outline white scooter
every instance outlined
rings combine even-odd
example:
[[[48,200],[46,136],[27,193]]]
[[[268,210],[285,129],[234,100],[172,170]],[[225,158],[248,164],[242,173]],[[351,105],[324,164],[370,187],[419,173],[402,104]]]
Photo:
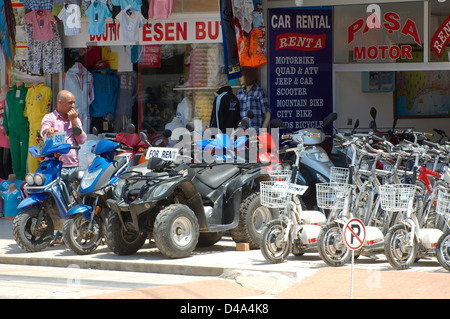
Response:
[[[285,138],[296,138],[299,142],[296,148],[287,149],[287,153],[291,151],[295,152],[295,161],[289,181],[273,181],[261,182],[260,186],[261,200],[261,204],[273,208],[283,208],[279,218],[271,221],[266,224],[262,232],[260,247],[262,253],[266,260],[272,263],[280,263],[284,261],[292,250],[294,255],[300,256],[309,251],[316,250],[317,246],[317,237],[321,228],[326,222],[326,217],[322,212],[313,210],[305,210],[300,196],[304,194],[308,186],[295,184],[298,166],[304,150],[303,137],[310,137],[313,133],[299,132],[282,137]],[[278,124],[272,120],[272,126]]]

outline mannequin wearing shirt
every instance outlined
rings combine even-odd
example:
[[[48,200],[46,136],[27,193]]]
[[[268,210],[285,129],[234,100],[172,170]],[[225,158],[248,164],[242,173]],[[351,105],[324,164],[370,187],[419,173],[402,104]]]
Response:
[[[247,111],[252,111],[254,116],[250,121],[249,126],[255,128],[258,133],[260,128],[268,129],[271,116],[270,108],[267,97],[264,90],[257,84],[257,69],[250,67],[241,67],[242,76],[239,78],[239,82],[242,88],[238,90],[236,94],[240,103],[241,118],[247,116]]]
[[[52,93],[51,89],[41,82],[34,82],[31,88],[29,88],[27,93],[26,100],[26,104],[24,114],[28,119],[30,133],[28,146],[37,146],[37,132],[40,131],[41,126],[41,122],[45,114],[50,111],[52,97]],[[28,153],[28,158],[27,162],[28,166],[28,172],[32,173],[36,170],[39,165],[39,160]]]

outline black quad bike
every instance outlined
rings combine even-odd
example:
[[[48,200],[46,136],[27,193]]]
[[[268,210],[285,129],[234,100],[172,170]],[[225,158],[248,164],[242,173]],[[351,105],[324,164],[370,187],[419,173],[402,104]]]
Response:
[[[263,168],[266,164],[256,163],[209,164],[205,163],[187,165],[175,163],[166,156],[174,149],[160,148],[160,154],[165,153],[165,160],[160,157],[150,157],[148,162],[135,167],[121,175],[121,179],[115,187],[114,198],[107,201],[110,210],[106,223],[106,241],[109,248],[115,253],[121,255],[134,253],[141,248],[149,234],[152,234],[157,247],[161,253],[170,258],[188,257],[197,246],[210,246],[219,241],[225,231],[229,231],[234,241],[238,243],[249,243],[251,248],[258,248],[262,229],[266,222],[278,217],[278,210],[268,208],[260,204],[259,181],[269,179]],[[158,154],[149,147],[151,153]]]

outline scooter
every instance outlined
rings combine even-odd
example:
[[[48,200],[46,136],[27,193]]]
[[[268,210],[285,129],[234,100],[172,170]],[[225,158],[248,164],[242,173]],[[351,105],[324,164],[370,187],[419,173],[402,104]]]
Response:
[[[291,143],[295,145],[302,143],[305,147],[300,155],[301,159],[299,164],[297,177],[298,181],[297,184],[308,186],[308,188],[302,198],[308,209],[313,210],[317,207],[316,190],[315,184],[329,182],[330,180],[330,176],[331,168],[335,166],[325,150],[321,145],[325,141],[326,135],[323,128],[331,124],[337,117],[336,113],[332,113],[324,118],[322,129],[311,128],[299,130],[295,132],[285,126],[282,126],[289,130],[294,136]],[[303,141],[299,140],[298,136],[303,136]],[[292,162],[295,160],[291,159],[289,160]]]
[[[92,163],[87,167],[77,190],[78,197],[82,199],[82,204],[76,206],[69,210],[63,226],[63,234],[64,242],[69,249],[80,255],[90,254],[97,249],[103,238],[103,231],[107,209],[106,200],[111,197],[112,191],[120,176],[128,167],[139,164],[140,158],[140,154],[147,145],[140,140],[139,135],[135,133],[134,125],[130,124],[127,128],[127,133],[119,133],[115,134],[107,133],[104,138],[99,141],[93,147],[93,152],[96,156]],[[94,133],[96,136],[97,129],[93,128]]]
[[[73,146],[69,143],[63,143],[57,144],[50,138],[45,141],[41,151],[35,146],[29,146],[29,153],[34,157],[38,157],[43,160],[38,167],[34,174],[27,174],[25,178],[26,183],[24,187],[27,196],[17,207],[19,211],[13,222],[13,233],[16,243],[23,249],[30,252],[36,252],[44,250],[50,244],[54,237],[54,225],[66,217],[68,212],[76,203],[69,193],[69,188],[60,177],[62,163],[59,159],[60,155],[69,153],[71,149],[80,149],[80,146]],[[81,129],[75,126],[72,133],[76,136],[81,134]],[[76,172],[69,178],[77,179]]]
[[[263,205],[273,208],[284,208],[280,214],[279,218],[271,221],[266,224],[263,230],[261,238],[260,247],[262,253],[266,260],[272,263],[279,263],[284,261],[292,250],[293,254],[297,256],[301,256],[306,252],[317,250],[317,238],[321,228],[326,224],[326,217],[322,212],[318,211],[304,210],[301,197],[309,186],[296,185],[297,169],[303,152],[305,147],[302,141],[308,137],[307,133],[301,132],[306,135],[292,134],[287,136],[291,138],[296,138],[299,142],[297,146],[286,151],[295,153],[295,161],[292,167],[292,173],[288,182],[261,182],[261,200]],[[272,126],[284,126],[280,120],[274,120],[270,122]]]

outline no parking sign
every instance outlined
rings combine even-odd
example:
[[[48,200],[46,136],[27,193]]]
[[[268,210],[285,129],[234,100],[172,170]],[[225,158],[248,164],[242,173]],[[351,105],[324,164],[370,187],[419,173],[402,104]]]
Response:
[[[361,220],[354,218],[348,221],[344,226],[343,230],[344,240],[345,244],[349,249],[354,250],[361,248],[364,243],[366,234],[365,226]]]

